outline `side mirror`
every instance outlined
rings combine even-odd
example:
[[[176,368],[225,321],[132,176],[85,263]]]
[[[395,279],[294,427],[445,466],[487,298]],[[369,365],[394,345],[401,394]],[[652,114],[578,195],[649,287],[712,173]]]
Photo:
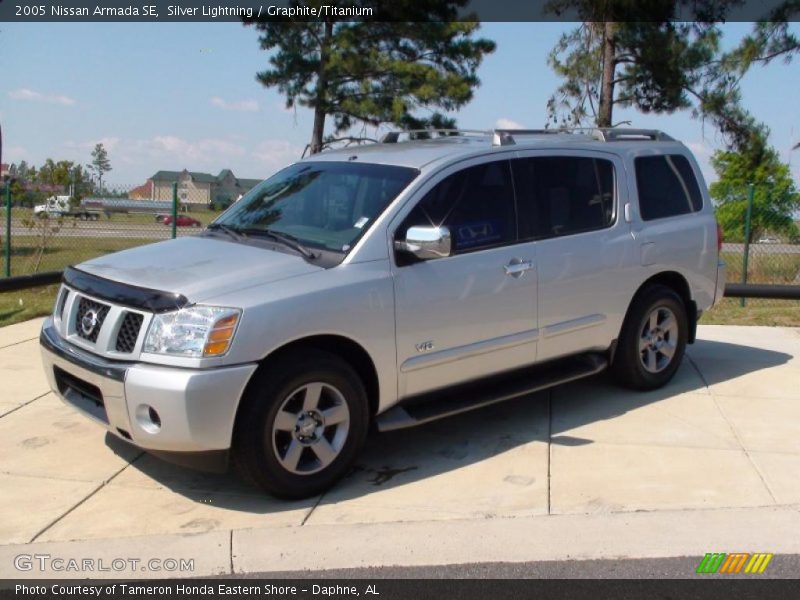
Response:
[[[412,226],[407,231],[404,242],[399,240],[395,242],[396,249],[410,253],[420,260],[426,260],[450,256],[452,248],[451,235],[448,227],[442,226]]]

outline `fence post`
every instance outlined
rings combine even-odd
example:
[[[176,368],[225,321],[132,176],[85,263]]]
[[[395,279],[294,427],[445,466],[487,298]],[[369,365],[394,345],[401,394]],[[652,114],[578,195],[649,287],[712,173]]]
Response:
[[[5,228],[5,240],[4,244],[5,256],[5,277],[11,277],[11,192],[10,194],[11,187],[10,180],[6,182],[5,193],[5,207],[6,211]]]
[[[746,285],[747,281],[747,278],[749,259],[750,239],[751,233],[751,224],[754,195],[754,184],[751,183],[748,188],[748,201],[745,218],[745,233],[743,259],[741,283]],[[746,305],[746,298],[740,298],[740,306],[743,307]]]
[[[177,182],[173,183],[172,206],[172,238],[175,239],[177,235],[177,219],[178,191],[177,193],[178,186]]]

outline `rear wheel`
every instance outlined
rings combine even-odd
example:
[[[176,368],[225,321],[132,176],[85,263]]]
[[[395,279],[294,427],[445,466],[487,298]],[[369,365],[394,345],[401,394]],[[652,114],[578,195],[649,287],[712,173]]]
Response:
[[[663,386],[673,377],[679,366],[685,351],[688,333],[688,323],[686,309],[680,296],[672,289],[662,285],[654,285],[639,293],[632,303],[622,329],[612,367],[612,371],[617,381],[624,386],[642,390],[653,389]]]
[[[273,495],[284,498],[302,498],[318,494],[330,487],[349,470],[366,437],[369,419],[368,403],[364,387],[359,377],[349,365],[334,355],[316,350],[308,350],[300,354],[287,355],[256,374],[245,395],[237,424],[234,442],[234,465],[244,478]]]

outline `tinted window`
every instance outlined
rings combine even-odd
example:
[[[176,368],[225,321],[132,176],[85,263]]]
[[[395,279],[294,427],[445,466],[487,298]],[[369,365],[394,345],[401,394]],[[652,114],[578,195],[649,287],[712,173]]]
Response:
[[[584,157],[536,157],[514,160],[512,164],[516,189],[520,224],[520,236],[524,239],[538,239],[571,234],[608,227],[614,220],[614,173],[612,163],[607,160]]]
[[[410,226],[447,226],[451,232],[454,254],[463,253],[479,249],[513,243],[516,239],[516,230],[514,197],[509,165],[506,161],[485,164],[465,169],[449,176],[436,185],[415,207],[398,230],[398,239],[402,239]]]
[[[700,210],[702,206],[702,196],[696,179],[688,160],[682,155],[661,155],[635,158],[635,165],[641,217],[645,220],[649,220],[684,214]]]
[[[413,168],[349,162],[331,162],[301,162],[286,168],[256,187],[215,221],[237,230],[248,230],[252,233],[268,230],[292,235],[311,247],[317,247],[345,253],[390,203],[419,172]]]

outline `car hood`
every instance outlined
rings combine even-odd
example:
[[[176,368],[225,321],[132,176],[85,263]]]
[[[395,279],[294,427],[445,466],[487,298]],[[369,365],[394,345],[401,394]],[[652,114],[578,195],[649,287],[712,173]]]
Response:
[[[94,275],[122,283],[184,295],[192,302],[199,302],[222,293],[319,271],[324,269],[306,262],[302,257],[265,248],[208,237],[193,237],[180,238],[134,248],[96,258],[80,264],[75,268]]]

